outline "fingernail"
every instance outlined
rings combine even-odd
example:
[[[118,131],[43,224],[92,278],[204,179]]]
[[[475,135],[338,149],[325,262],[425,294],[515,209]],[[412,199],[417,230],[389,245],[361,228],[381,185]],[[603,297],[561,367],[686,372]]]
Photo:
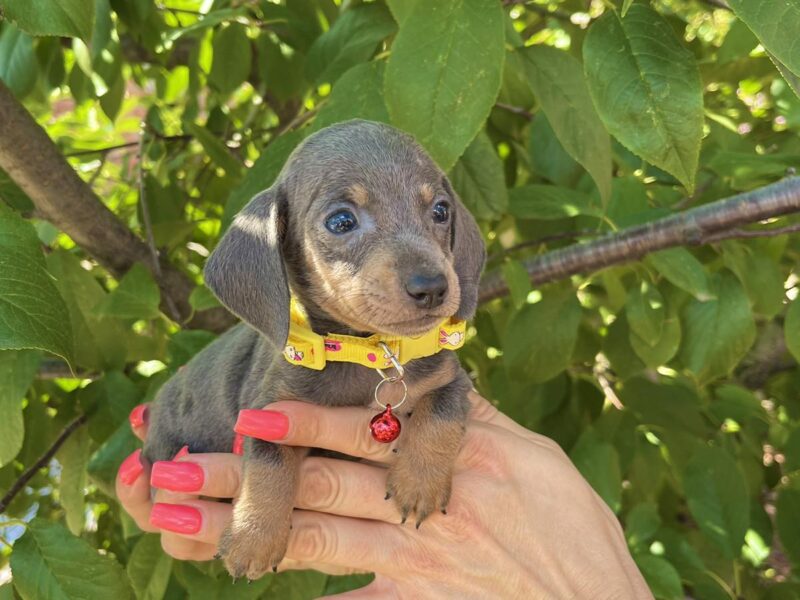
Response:
[[[162,503],[157,503],[153,505],[150,516],[150,522],[153,526],[176,533],[187,534],[195,534],[200,530],[202,523],[202,517],[200,511],[193,507],[183,505]]]
[[[237,433],[234,440],[232,450],[233,454],[241,456],[244,454],[244,438],[241,434]]]
[[[129,486],[133,484],[143,472],[144,468],[141,459],[141,449],[138,449],[125,459],[120,466],[119,471],[119,478],[122,483]]]
[[[247,409],[240,411],[237,421],[234,427],[234,431],[243,435],[257,438],[268,441],[279,440],[284,438],[288,432],[289,426],[289,422],[288,417],[284,414],[276,411]]]
[[[151,486],[161,489],[179,492],[194,492],[198,491],[202,488],[204,481],[204,472],[201,466],[194,463],[186,462],[182,462],[160,461],[155,463],[152,468],[151,475]]]
[[[173,458],[173,460],[177,460],[188,455],[189,455],[189,449],[188,445],[185,445],[179,450]]]
[[[142,404],[135,407],[129,414],[129,421],[132,428],[137,428],[146,424],[149,416],[149,406],[146,404]]]

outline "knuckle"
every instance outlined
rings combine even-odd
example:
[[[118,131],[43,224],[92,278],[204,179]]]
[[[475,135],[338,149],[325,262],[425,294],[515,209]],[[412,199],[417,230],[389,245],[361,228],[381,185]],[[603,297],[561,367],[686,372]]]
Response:
[[[396,565],[399,571],[404,572],[413,573],[422,579],[426,579],[426,576],[434,575],[440,577],[446,566],[444,562],[435,549],[426,545],[416,543],[414,544],[403,544],[392,553],[392,563]]]
[[[327,511],[339,505],[341,497],[341,483],[335,470],[324,460],[312,459],[305,460],[301,482],[300,495],[304,504],[318,510]]]
[[[296,529],[294,543],[299,559],[312,562],[330,562],[336,554],[337,546],[337,542],[335,534],[329,529],[325,527],[319,522],[309,522]]]
[[[161,538],[161,545],[164,552],[176,560],[192,560],[194,557],[191,551],[191,545],[186,543],[186,541],[174,535],[166,533],[162,533]]]
[[[468,428],[460,456],[461,461],[469,467],[498,479],[505,480],[509,478],[512,470],[508,462],[505,450],[495,437],[491,434],[478,428]]]

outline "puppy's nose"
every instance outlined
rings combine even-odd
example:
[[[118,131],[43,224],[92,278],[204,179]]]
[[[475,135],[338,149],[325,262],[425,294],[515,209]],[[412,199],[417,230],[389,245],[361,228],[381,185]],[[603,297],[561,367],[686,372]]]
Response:
[[[419,308],[434,308],[440,306],[443,302],[447,292],[448,286],[446,278],[441,274],[431,276],[419,274],[414,274],[409,277],[406,283],[406,288],[407,292]]]

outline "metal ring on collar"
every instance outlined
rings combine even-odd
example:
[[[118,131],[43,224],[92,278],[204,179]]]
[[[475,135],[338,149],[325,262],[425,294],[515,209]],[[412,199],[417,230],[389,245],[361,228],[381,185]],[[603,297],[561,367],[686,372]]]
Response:
[[[379,393],[379,390],[384,383],[400,383],[403,387],[403,396],[401,400],[397,404],[393,406],[393,410],[399,408],[405,401],[407,397],[408,391],[407,384],[401,379],[397,379],[393,380],[390,378],[385,378],[380,381],[376,386],[374,390],[374,400],[382,409],[386,409],[387,405],[381,402],[378,397]]]

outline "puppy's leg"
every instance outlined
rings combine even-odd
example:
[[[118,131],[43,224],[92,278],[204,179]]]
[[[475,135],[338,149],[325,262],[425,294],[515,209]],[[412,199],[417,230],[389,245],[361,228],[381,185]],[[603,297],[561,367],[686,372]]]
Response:
[[[219,552],[229,573],[235,578],[245,576],[250,580],[258,579],[268,571],[275,569],[284,556],[287,548],[291,517],[294,501],[298,462],[297,455],[292,448],[248,438],[245,445],[244,469],[241,493],[234,506],[232,521],[220,540]]]
[[[413,511],[418,525],[435,510],[445,511],[450,496],[453,466],[463,438],[469,407],[467,396],[471,383],[463,370],[454,381],[430,393],[416,403],[411,419],[401,437],[402,443],[396,461],[389,470],[387,493],[393,497],[401,513],[404,522]]]

